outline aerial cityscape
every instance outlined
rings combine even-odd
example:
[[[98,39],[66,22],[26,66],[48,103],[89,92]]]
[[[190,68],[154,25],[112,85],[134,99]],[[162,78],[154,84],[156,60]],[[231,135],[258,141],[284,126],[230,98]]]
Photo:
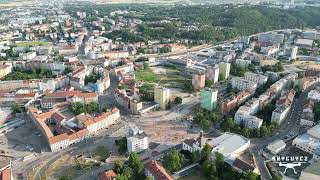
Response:
[[[178,180],[320,180],[320,0],[113,0],[0,0],[0,180]]]

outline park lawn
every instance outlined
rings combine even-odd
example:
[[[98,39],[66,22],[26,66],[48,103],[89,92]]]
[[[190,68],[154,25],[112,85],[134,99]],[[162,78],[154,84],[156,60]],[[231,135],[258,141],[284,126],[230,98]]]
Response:
[[[167,87],[176,88],[182,88],[186,85],[184,84],[191,84],[191,79],[189,78],[187,78],[182,75],[181,75],[179,70],[168,67],[164,67],[166,70],[166,74],[156,74],[151,67],[143,70],[140,70],[136,71],[136,76],[137,80],[143,81],[147,83],[158,83],[161,85],[166,85]]]
[[[136,71],[136,76],[137,80],[143,81],[149,83],[156,83],[161,79],[160,75],[155,74],[152,70],[153,69],[148,68],[147,69],[141,70]]]
[[[35,42],[22,42],[16,43],[17,47],[21,47],[36,46],[46,46],[50,44],[47,42],[33,41]]]

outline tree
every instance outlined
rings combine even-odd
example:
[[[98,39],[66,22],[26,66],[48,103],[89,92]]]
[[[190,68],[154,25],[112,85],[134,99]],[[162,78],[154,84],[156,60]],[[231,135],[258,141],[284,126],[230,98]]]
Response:
[[[183,155],[178,152],[179,151],[175,150],[176,149],[172,150],[167,154],[164,157],[163,164],[166,169],[172,173],[180,169],[181,168],[184,161]]]
[[[243,128],[241,131],[241,135],[245,137],[249,138],[251,134],[250,135],[250,130],[247,128]]]
[[[19,106],[17,104],[13,104],[11,107],[12,112],[15,113],[22,113],[23,111],[23,109]]]
[[[109,157],[110,153],[108,149],[104,146],[98,146],[95,151],[95,155],[99,157],[99,160],[104,161],[105,161],[105,159]]]
[[[161,53],[167,53],[171,52],[171,50],[169,46],[164,46],[160,48],[159,51]]]
[[[205,87],[211,87],[213,85],[213,81],[211,80],[205,80]]]
[[[201,161],[205,161],[208,160],[211,155],[212,149],[212,147],[208,144],[206,143],[201,152]]]
[[[124,166],[123,162],[119,160],[116,160],[114,163],[114,171],[118,174],[123,174],[124,172],[125,167]]]
[[[207,160],[205,161],[204,161],[201,167],[202,171],[208,176],[215,176],[217,173],[216,169],[216,165],[215,165],[214,161]]]
[[[260,132],[261,137],[264,137],[268,135],[269,133],[269,131],[266,126],[263,125],[262,127],[261,125]]]
[[[284,179],[280,176],[276,176],[272,178],[274,179],[272,180],[280,180]]]
[[[258,180],[259,179],[259,175],[251,171],[245,174],[245,180]]]
[[[194,151],[193,153],[192,151],[191,158],[192,162],[199,162],[201,159],[201,155],[200,151]]]
[[[59,180],[71,180],[71,177],[69,176],[62,176],[57,179]]]
[[[224,167],[224,158],[223,154],[219,153],[220,152],[215,152],[215,162],[217,169],[218,173],[221,174]]]
[[[177,96],[176,98],[175,96],[174,103],[175,104],[181,104],[182,102],[182,98]]]
[[[169,100],[166,108],[167,110],[171,109],[173,104],[171,100]]]
[[[224,131],[231,131],[231,129],[233,129],[235,125],[233,118],[229,117],[231,118],[229,118],[221,124],[221,129]]]
[[[141,160],[140,159],[136,152],[133,152],[129,155],[128,166],[132,169],[132,173],[133,179],[142,179],[144,176],[144,167]]]

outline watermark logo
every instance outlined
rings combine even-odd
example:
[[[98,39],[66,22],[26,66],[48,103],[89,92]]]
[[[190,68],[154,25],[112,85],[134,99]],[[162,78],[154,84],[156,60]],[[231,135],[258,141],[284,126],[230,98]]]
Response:
[[[303,163],[307,163],[309,159],[309,157],[307,156],[274,156],[273,158],[272,156],[272,161],[280,166],[285,167],[285,168],[283,172],[285,175],[288,169],[292,169],[295,174],[297,174],[295,167],[300,167]]]

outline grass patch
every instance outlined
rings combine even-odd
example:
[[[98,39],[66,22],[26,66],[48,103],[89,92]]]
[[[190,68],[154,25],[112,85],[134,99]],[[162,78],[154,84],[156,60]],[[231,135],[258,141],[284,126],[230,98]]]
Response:
[[[186,89],[184,88],[186,84],[191,84],[191,78],[183,76],[179,70],[175,68],[163,66],[159,67],[165,69],[165,74],[156,74],[153,70],[152,68],[156,68],[157,67],[147,68],[143,70],[139,70],[136,72],[136,76],[137,80],[143,81],[147,83],[159,83],[159,85],[165,85],[166,87],[175,88],[179,88]]]
[[[149,83],[157,83],[160,79],[160,75],[155,74],[152,70],[153,69],[148,68],[147,69],[139,70],[136,72],[136,76],[137,80],[143,81]]]
[[[50,44],[47,42],[42,42],[36,41],[34,42],[22,42],[16,43],[16,46],[19,47],[27,47],[34,46],[32,47],[37,46],[46,46]]]

